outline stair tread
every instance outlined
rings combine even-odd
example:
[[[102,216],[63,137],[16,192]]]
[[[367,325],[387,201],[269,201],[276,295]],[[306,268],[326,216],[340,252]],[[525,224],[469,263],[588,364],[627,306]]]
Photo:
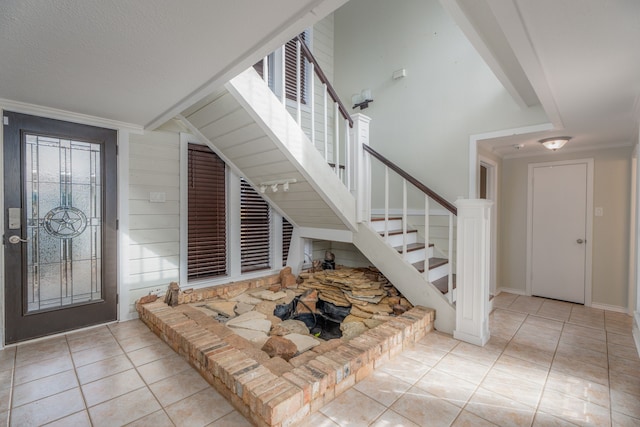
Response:
[[[386,219],[383,217],[375,217],[371,218],[371,221],[383,221]],[[393,216],[395,217],[389,217],[388,219],[389,221],[398,220],[402,220],[402,217],[397,217]]]
[[[407,244],[407,252],[410,252],[426,248],[424,243],[409,243],[411,244]],[[402,253],[402,246],[396,246],[398,247],[393,247],[400,253]],[[431,243],[430,245],[429,243],[429,247],[433,247],[435,245]]]
[[[448,293],[448,276],[445,276],[432,282],[430,282],[444,294]],[[456,290],[456,274],[452,274],[452,288]]]
[[[448,259],[441,258],[431,257],[433,258],[429,258],[429,268],[430,270],[446,264],[448,263]],[[418,271],[423,272],[424,272],[424,261],[420,261],[412,264]]]
[[[393,230],[389,230],[388,233],[391,237],[391,235],[396,235],[404,233],[402,229],[395,229]],[[417,233],[417,230],[411,229],[407,229],[407,233]],[[384,231],[380,231],[379,234],[382,236],[384,236]]]

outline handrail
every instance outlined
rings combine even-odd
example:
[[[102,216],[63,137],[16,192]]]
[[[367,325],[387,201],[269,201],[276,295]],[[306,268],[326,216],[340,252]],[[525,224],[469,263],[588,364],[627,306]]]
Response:
[[[454,215],[457,215],[457,208],[441,196],[432,190],[389,160],[369,146],[363,143],[363,149],[379,160],[384,164],[397,173],[421,191],[437,202]]]
[[[293,39],[300,42],[301,51],[308,61],[314,65],[315,72],[321,82],[326,85],[327,91],[333,100],[338,106],[339,110],[344,118],[349,122],[349,126],[353,128],[353,120],[331,84],[317,61],[304,41],[300,36],[297,36]]]

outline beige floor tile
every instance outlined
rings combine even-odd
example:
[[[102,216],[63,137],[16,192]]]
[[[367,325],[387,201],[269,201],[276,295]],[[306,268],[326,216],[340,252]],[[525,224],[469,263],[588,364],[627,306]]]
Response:
[[[473,395],[465,408],[467,411],[471,412],[480,417],[500,426],[530,426],[534,415],[534,409],[493,392],[479,388]]]
[[[355,385],[354,388],[367,396],[388,407],[412,386],[410,384],[386,372],[377,370],[365,379]]]
[[[433,369],[434,369],[465,380],[477,386],[482,380],[488,371],[490,367],[488,366],[450,353],[441,360]]]
[[[121,322],[109,325],[108,327],[113,335],[119,340],[120,340],[136,336],[145,335],[149,334],[150,332],[149,328],[139,319]]]
[[[87,410],[84,410],[45,425],[48,427],[91,427],[91,424]]]
[[[526,344],[517,342],[512,340],[507,346],[503,354],[522,359],[545,367],[549,367],[553,361],[554,351],[541,349],[530,343]]]
[[[111,427],[120,425],[124,425],[144,417],[161,409],[159,404],[150,391],[146,388],[141,388],[89,408],[89,412],[93,427]]]
[[[609,343],[635,348],[635,342],[632,334],[630,329],[621,334],[607,331],[607,343]]]
[[[447,426],[451,424],[462,410],[457,406],[442,400],[435,396],[417,387],[413,387],[392,405],[391,409],[407,418],[413,422],[421,426]]]
[[[575,375],[568,374],[554,370],[550,372],[545,388],[549,389],[596,404],[600,406],[608,408],[610,405],[609,387],[596,382],[590,381]]]
[[[435,366],[447,353],[447,351],[440,350],[436,348],[426,345],[417,343],[412,345],[408,348],[402,352],[402,356],[428,366]]]
[[[15,385],[12,383],[14,375],[14,371],[12,370],[6,370],[4,371],[0,371],[0,390],[4,390],[12,388]]]
[[[14,387],[12,399],[12,407],[16,407],[68,390],[78,387],[77,379],[74,371],[70,370],[58,374],[21,384]]]
[[[496,324],[507,323],[516,323],[519,325],[525,320],[528,314],[527,313],[508,310],[506,309],[495,309],[490,315],[490,322],[495,322]]]
[[[80,384],[86,384],[133,368],[133,365],[129,361],[127,357],[123,354],[86,365],[80,367],[76,370]]]
[[[427,372],[432,368],[429,366],[418,363],[414,360],[405,357],[400,355],[383,364],[379,369],[383,372],[387,373],[401,380],[410,384],[413,384],[417,381]]]
[[[123,354],[124,354],[118,345],[110,344],[102,344],[94,347],[72,353],[72,357],[75,365],[78,367],[90,364],[99,361]]]
[[[560,339],[559,344],[567,344],[576,347],[583,348],[603,353],[607,353],[607,345],[606,341],[596,338],[587,337],[573,333],[566,329],[570,329],[568,324],[565,324],[565,329],[564,329]]]
[[[487,375],[480,386],[484,389],[493,392],[531,407],[535,408],[539,401],[543,387],[541,384],[521,379],[517,381],[508,373],[499,369],[492,369]]]
[[[175,352],[173,355],[139,366],[137,369],[140,374],[147,384],[151,384],[186,370],[192,369],[186,360]]]
[[[608,349],[608,355],[626,359],[636,361],[640,361],[640,357],[636,348],[617,344],[609,342],[607,345]]]
[[[50,359],[62,357],[69,354],[69,349],[65,337],[58,337],[48,341],[41,341],[31,344],[27,344],[19,345],[17,349],[15,365],[16,367],[39,362]]]
[[[1,411],[0,409],[0,425],[4,426],[8,426],[9,424],[9,411]]]
[[[503,292],[494,297],[493,300],[493,307],[496,308],[502,308],[507,307],[513,303],[517,298],[518,296],[514,294],[511,294]]]
[[[70,343],[74,341],[85,341],[87,338],[92,339],[92,338],[97,340],[106,337],[111,337],[113,336],[108,326],[104,325],[100,326],[67,333],[66,336],[67,341]]]
[[[608,366],[608,361],[607,354],[591,349],[572,346],[563,342],[559,344],[556,353],[556,357],[566,357],[578,362],[586,363],[598,366],[606,369]]]
[[[609,377],[611,390],[619,391],[638,396],[640,400],[640,379],[635,376],[613,371],[609,371]]]
[[[612,414],[612,423],[613,427],[636,427],[640,426],[640,419],[631,417],[630,416],[613,411]]]
[[[525,320],[523,326],[530,326],[534,328],[541,328],[553,330],[558,332],[562,331],[564,324],[562,321],[559,321],[542,317],[538,315],[529,315]]]
[[[631,394],[616,390],[611,390],[611,400],[612,410],[635,418],[640,419],[640,398],[636,395]],[[640,380],[640,378],[636,379]]]
[[[394,411],[390,409],[388,409],[370,426],[375,427],[388,427],[392,426],[403,427],[422,427]]]
[[[202,378],[198,372],[193,369],[189,369],[150,385],[149,387],[161,404],[165,407],[194,394],[206,388],[210,387],[208,383]]]
[[[105,330],[108,335],[100,335],[95,337],[87,336],[73,340],[69,340],[69,346],[72,353],[90,349],[101,346],[109,346],[118,347],[118,343],[114,337],[110,334],[109,330],[105,328]]]
[[[153,345],[157,344],[163,341],[149,330],[148,334],[143,334],[122,339],[119,339],[118,342],[124,351],[128,353],[129,352]]]
[[[0,390],[0,412],[8,411],[10,409],[11,397],[12,393],[12,389],[13,388],[10,387]]]
[[[615,356],[610,354],[609,359],[609,369],[614,372],[621,373],[640,378],[640,361],[636,360],[632,360]]]
[[[595,313],[588,313],[576,312],[574,307],[568,322],[574,324],[593,328],[604,329],[604,315]]]
[[[207,426],[208,427],[252,427],[252,424],[238,412],[234,410],[234,411],[220,418]],[[328,427],[328,424],[314,424],[314,426],[320,426],[324,425]],[[327,418],[328,422],[330,420]]]
[[[443,351],[449,351],[453,349],[459,342],[459,341],[452,338],[451,336],[436,331],[427,334],[421,339],[417,343],[436,349]]]
[[[521,295],[510,305],[508,309],[513,311],[517,311],[522,313],[526,313],[535,314],[539,310],[543,303],[544,299],[538,297],[526,296]]]
[[[320,412],[315,412],[302,421],[298,427],[341,427],[337,424],[329,418]]]
[[[608,370],[602,367],[574,360],[570,357],[557,355],[554,360],[550,371],[558,371],[570,375],[578,376],[588,381],[594,382],[608,386],[609,382]]]
[[[33,363],[16,367],[14,380],[16,385],[35,380],[62,372],[70,370],[74,368],[70,354],[66,354],[52,359],[48,359]]]
[[[464,406],[476,389],[477,385],[462,379],[434,369],[427,373],[417,382],[415,386],[443,400],[460,407]]]
[[[334,422],[341,426],[346,425],[368,425],[380,416],[386,410],[385,406],[355,389],[349,389],[336,398],[331,402],[320,409],[320,412],[329,418]],[[355,407],[360,408],[356,411],[352,410]]]
[[[579,424],[572,423],[568,421],[546,413],[541,411],[537,411],[533,423],[533,427],[571,427]]]
[[[127,425],[127,427],[173,427],[174,425],[164,410],[160,410],[145,416]]]
[[[500,355],[503,349],[497,350],[489,346],[482,347],[464,342],[460,342],[451,352],[451,353],[474,361],[481,364],[489,366],[493,365]]]
[[[167,344],[163,342],[156,343],[157,344],[130,352],[129,351],[128,356],[132,362],[136,366],[140,366],[144,364],[152,362],[175,354],[175,352]]]
[[[207,388],[187,398],[173,404],[165,408],[169,416],[176,426],[194,427],[205,426],[232,412],[233,408],[221,395],[211,388]]]
[[[527,348],[532,348],[539,352],[544,352],[552,356],[556,349],[559,341],[559,336],[549,335],[539,330],[531,331],[532,330],[527,331],[523,325],[506,347],[517,345]],[[533,329],[530,326],[529,329]]]
[[[85,409],[84,402],[81,394],[79,388],[75,388],[27,404],[13,409],[11,415],[11,427],[17,427],[42,425],[62,418]]]
[[[93,382],[82,385],[82,390],[86,400],[88,408],[106,401],[125,394],[145,386],[143,381],[134,369],[130,369],[101,379]]]
[[[13,358],[3,358],[5,359],[0,359],[0,372],[2,371],[11,370],[14,368],[15,364],[15,359]]]
[[[452,427],[493,427],[497,425],[493,423],[465,410],[463,410],[456,419],[452,425]]]
[[[595,340],[606,341],[607,332],[602,328],[595,328],[577,324],[565,323],[563,330],[563,335],[576,335],[581,337],[593,339]]]
[[[586,401],[575,397],[569,396],[551,389],[545,389],[539,406],[539,410],[571,422],[582,425],[607,426],[611,424],[609,409]]]

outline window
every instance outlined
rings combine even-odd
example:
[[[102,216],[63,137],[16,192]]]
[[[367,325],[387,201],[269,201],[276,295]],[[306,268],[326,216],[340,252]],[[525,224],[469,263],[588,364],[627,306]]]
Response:
[[[227,275],[226,223],[225,163],[205,145],[189,144],[188,151],[188,280],[196,279]]]
[[[263,199],[259,193],[255,191],[247,181],[241,178],[241,228],[240,232],[241,244],[241,272],[243,273],[270,268],[270,232],[271,228],[270,219],[270,209],[268,203]]]
[[[282,218],[282,254],[283,266],[285,266],[287,262],[292,235],[293,229],[293,225],[284,218]]]

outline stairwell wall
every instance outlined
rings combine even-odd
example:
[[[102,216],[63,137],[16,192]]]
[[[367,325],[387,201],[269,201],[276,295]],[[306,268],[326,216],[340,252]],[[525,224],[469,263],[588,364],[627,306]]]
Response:
[[[527,205],[528,177],[528,167],[530,163],[588,158],[594,158],[594,206],[604,207],[604,216],[593,218],[592,304],[626,311],[628,287],[630,187],[632,146],[627,147],[585,151],[561,151],[548,155],[503,160],[501,204],[501,246],[500,257],[501,261],[502,287],[524,294],[526,286]]]
[[[445,197],[448,201],[455,201],[458,196],[468,197],[468,177],[469,135],[495,130],[542,123],[546,121],[544,113],[539,106],[522,109],[513,100],[437,0],[403,0],[391,2],[384,0],[352,0],[334,13],[335,39],[334,69],[336,89],[345,102],[365,88],[371,89],[374,100],[364,113],[371,117],[370,145],[392,161]],[[374,209],[383,207],[380,186],[375,186],[373,197]],[[406,77],[394,80],[391,75],[398,69],[406,69]],[[395,190],[396,201],[401,193]]]

